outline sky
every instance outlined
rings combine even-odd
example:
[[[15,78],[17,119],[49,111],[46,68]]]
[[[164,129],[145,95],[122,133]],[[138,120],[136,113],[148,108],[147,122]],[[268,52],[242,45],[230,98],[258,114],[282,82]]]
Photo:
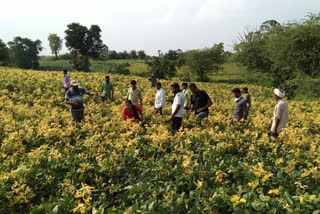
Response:
[[[253,29],[260,26],[263,21],[274,19],[281,23],[286,23],[290,21],[303,19],[307,14],[320,12],[320,0],[85,0],[57,0],[53,1],[41,0],[8,0],[1,3],[2,7],[0,15],[0,38],[5,42],[11,41],[17,36],[29,38],[33,40],[40,39],[44,48],[40,55],[51,55],[51,53],[47,39],[50,33],[58,34],[61,38],[65,37],[64,31],[67,29],[67,25],[73,22],[89,27],[93,24],[99,25],[102,30],[102,41],[112,50],[120,51],[127,50],[145,50],[148,55],[156,55],[158,50],[165,52],[171,49],[179,49],[186,50],[210,47],[214,44],[224,42],[226,51],[231,49],[239,34],[248,28]],[[63,45],[62,54],[68,49]]]

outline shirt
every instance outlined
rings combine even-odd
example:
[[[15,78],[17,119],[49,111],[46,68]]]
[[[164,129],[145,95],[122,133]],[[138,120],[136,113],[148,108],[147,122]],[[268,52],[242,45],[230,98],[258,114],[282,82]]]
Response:
[[[251,95],[248,93],[244,95],[244,99],[246,99],[248,105],[249,104],[250,106],[251,102]]]
[[[66,92],[65,97],[67,99],[71,101],[72,102],[78,103],[80,105],[70,105],[70,109],[73,111],[78,111],[83,109],[84,108],[83,103],[83,96],[84,94],[88,94],[89,92],[83,88],[79,88],[76,90],[75,90],[72,88]]]
[[[127,99],[132,101],[132,103],[138,104],[139,99],[142,99],[142,95],[141,90],[142,89],[136,88],[137,89],[133,91],[132,88],[129,88],[127,94]]]
[[[165,91],[161,88],[158,90],[157,90],[155,98],[155,108],[160,108],[160,107],[164,108],[165,106]]]
[[[232,118],[239,120],[243,119],[247,119],[248,113],[247,103],[245,99],[242,97],[240,97],[235,99],[235,107],[234,112],[232,116]]]
[[[285,101],[281,99],[282,100],[279,100],[275,107],[274,112],[273,121],[271,129],[271,131],[273,131],[275,127],[276,119],[280,119],[280,121],[278,125],[278,127],[276,131],[278,133],[280,133],[284,127],[285,127],[288,122],[288,103]]]
[[[183,108],[185,100],[185,97],[183,92],[178,92],[175,96],[173,101],[172,110],[172,115],[179,104],[181,105],[178,112],[174,115],[174,117],[178,117],[183,118],[184,115]]]
[[[190,101],[191,95],[191,93],[189,89],[185,89],[184,91],[183,89],[183,92],[185,96],[185,100],[184,107],[188,107]]]
[[[195,114],[199,114],[197,112],[197,109],[205,107],[207,104],[208,106],[208,101],[211,100],[207,93],[205,91],[201,90],[199,90],[198,94],[194,95],[193,93],[191,96],[191,104],[193,104],[195,110]],[[207,108],[203,111],[209,112],[208,108]]]
[[[69,88],[70,86],[70,78],[68,74],[65,74],[64,77],[64,82],[62,86],[64,88]]]
[[[134,115],[134,111],[132,109],[130,110],[126,107],[124,107],[122,112],[123,116],[123,120],[125,121],[129,119],[133,119],[131,120],[134,121],[137,119],[135,113]],[[140,106],[136,104],[133,104],[134,108],[135,107],[137,116],[140,120],[140,114],[142,114],[142,110]]]
[[[111,89],[112,90],[114,90],[113,84],[104,82],[103,81],[102,86],[103,91],[101,95],[101,96],[105,98],[109,98],[110,96]]]

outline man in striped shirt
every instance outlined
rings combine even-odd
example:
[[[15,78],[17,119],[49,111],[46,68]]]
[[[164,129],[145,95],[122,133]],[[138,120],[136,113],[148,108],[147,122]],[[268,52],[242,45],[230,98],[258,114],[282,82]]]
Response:
[[[73,87],[65,93],[65,103],[70,105],[70,109],[72,120],[76,122],[80,122],[82,121],[84,117],[84,113],[83,96],[85,94],[90,95],[88,96],[98,95],[98,93],[91,93],[83,88],[79,88],[79,84],[76,80],[72,80],[70,84]]]

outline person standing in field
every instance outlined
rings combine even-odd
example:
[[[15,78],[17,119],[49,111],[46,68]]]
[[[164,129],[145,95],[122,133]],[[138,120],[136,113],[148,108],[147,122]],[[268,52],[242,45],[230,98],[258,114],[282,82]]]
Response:
[[[62,86],[65,90],[66,93],[69,89],[70,85],[70,78],[68,74],[68,71],[66,70],[62,71],[64,72],[64,81],[62,85]]]
[[[189,107],[190,111],[189,109],[190,114],[194,109],[195,114],[195,118],[196,122],[200,125],[203,118],[208,117],[209,113],[209,108],[212,104],[212,100],[204,90],[201,90],[197,88],[196,84],[192,83],[189,85],[189,89],[190,89],[192,93]]]
[[[162,110],[165,106],[165,92],[162,87],[160,82],[157,82],[156,85],[157,93],[156,91],[155,102],[155,114],[159,114],[162,115]]]
[[[112,100],[114,99],[114,88],[112,83],[110,83],[110,79],[109,76],[105,76],[105,82],[102,83],[102,89],[100,93],[100,100],[102,101],[109,100],[107,99]]]
[[[271,132],[269,136],[272,137],[276,138],[280,135],[279,134],[286,125],[288,122],[288,103],[282,99],[285,97],[285,92],[284,92],[279,89],[274,89],[274,93],[273,95],[276,102],[276,104],[273,115],[273,120],[271,128]]]
[[[244,97],[245,101],[246,99],[248,111],[250,110],[251,106],[251,96],[248,91],[248,89],[249,88],[245,87],[243,89]]]
[[[232,90],[233,95],[235,98],[235,106],[233,115],[228,119],[230,120],[229,125],[230,125],[235,121],[239,121],[242,119],[247,120],[248,112],[247,103],[246,99],[245,99],[241,96],[241,92],[239,88],[236,88]]]
[[[181,91],[178,83],[175,83],[171,85],[171,91],[173,92],[174,96],[174,98],[172,106],[172,113],[170,117],[171,122],[172,120],[172,125],[173,133],[175,134],[180,128],[182,124],[182,119],[184,115],[183,108],[185,100],[185,97],[182,91]]]
[[[131,100],[126,100],[125,103],[125,107],[123,109],[122,113],[123,117],[123,121],[131,120],[133,122],[139,121],[143,121],[143,117],[142,110],[140,106],[136,104],[131,102]]]
[[[132,103],[137,104],[138,104],[138,103],[140,99],[140,106],[142,109],[142,94],[141,89],[136,87],[136,82],[137,81],[133,80],[129,83],[131,83],[131,87],[128,90],[127,94],[126,99],[131,101]]]
[[[191,93],[188,87],[188,84],[186,83],[182,83],[183,92],[185,96],[185,99],[184,108],[187,112],[189,109],[190,101],[191,97]]]
[[[151,88],[154,87],[155,87],[156,83],[156,78],[154,74],[153,73],[149,79],[150,83],[151,81]]]
[[[83,95],[86,94],[90,96],[97,95],[99,94],[97,93],[91,93],[83,88],[79,88],[79,84],[76,80],[72,80],[69,84],[73,87],[65,93],[65,103],[70,105],[71,116],[72,120],[76,122],[80,122],[83,120],[84,116],[84,108]]]

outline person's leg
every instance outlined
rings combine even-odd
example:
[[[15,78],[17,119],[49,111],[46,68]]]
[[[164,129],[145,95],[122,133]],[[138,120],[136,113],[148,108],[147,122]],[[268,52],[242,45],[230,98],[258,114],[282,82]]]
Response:
[[[160,115],[162,115],[162,108],[160,108],[159,111]]]
[[[206,112],[201,112],[196,115],[195,118],[197,125],[201,125],[201,120],[206,117],[208,116],[208,112],[204,111]]]
[[[84,118],[84,109],[83,109],[79,111],[79,116],[78,114],[79,120],[80,123]]]

